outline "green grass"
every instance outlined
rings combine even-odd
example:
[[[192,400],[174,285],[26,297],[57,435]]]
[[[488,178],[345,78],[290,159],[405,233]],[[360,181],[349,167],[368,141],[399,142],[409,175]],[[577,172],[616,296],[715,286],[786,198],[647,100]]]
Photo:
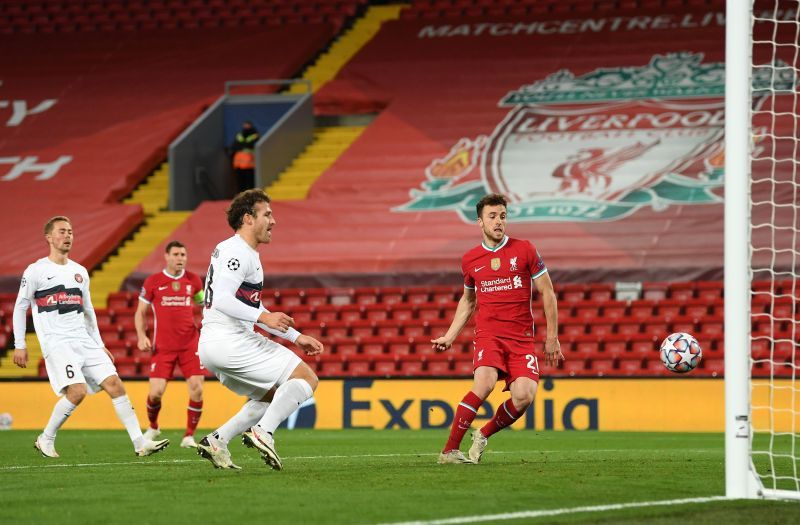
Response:
[[[0,433],[0,510],[4,523],[137,523],[235,523],[375,523],[432,519],[722,495],[724,491],[723,435],[714,434],[593,433],[512,431],[495,435],[481,465],[437,465],[435,460],[446,431],[358,431],[280,430],[276,437],[285,471],[268,471],[255,452],[236,442],[230,446],[234,460],[243,471],[218,471],[191,451],[178,448],[180,433],[164,433],[175,443],[164,452],[148,458],[135,458],[124,430],[114,431],[61,431],[57,443],[60,459],[41,458],[31,446],[37,432],[13,431]],[[578,513],[505,521],[547,523],[800,523],[800,503],[754,501],[719,501],[706,503]]]

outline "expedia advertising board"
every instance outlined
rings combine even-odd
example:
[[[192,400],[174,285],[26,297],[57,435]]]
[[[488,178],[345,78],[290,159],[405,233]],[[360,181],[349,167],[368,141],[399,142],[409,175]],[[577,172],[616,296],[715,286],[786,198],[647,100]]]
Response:
[[[514,426],[518,430],[683,431],[724,431],[724,381],[717,379],[676,378],[671,379],[546,379],[541,382],[534,406]],[[471,386],[470,380],[384,380],[322,380],[313,400],[300,408],[287,422],[290,428],[345,429],[406,429],[447,428],[452,421],[454,408]],[[46,423],[56,398],[47,382],[2,382],[0,386],[0,413],[10,413],[13,418],[12,429],[41,429]],[[88,397],[68,421],[65,428],[102,429],[121,428],[108,397],[101,393]],[[206,382],[204,409],[200,425],[203,429],[217,427],[239,410],[244,401],[214,381]],[[180,384],[173,384],[165,394],[160,420],[163,428],[183,428],[187,401],[186,389]],[[753,406],[767,406],[770,394],[774,397],[773,406],[791,408],[791,399],[782,399],[791,389],[754,381]],[[147,382],[127,381],[126,386],[143,427],[147,424],[144,403],[147,393]],[[498,387],[479,411],[475,425],[488,420],[509,394]],[[768,428],[769,422],[767,410],[753,410],[755,428]],[[789,428],[788,411],[774,413],[776,429]]]

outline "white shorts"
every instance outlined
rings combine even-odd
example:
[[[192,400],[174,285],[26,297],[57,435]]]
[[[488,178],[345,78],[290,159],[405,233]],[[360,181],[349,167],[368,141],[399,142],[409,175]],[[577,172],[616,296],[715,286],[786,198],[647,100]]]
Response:
[[[237,334],[235,339],[219,339],[209,340],[203,337],[202,332],[197,349],[202,365],[216,375],[222,384],[235,393],[257,400],[261,400],[272,387],[282,385],[302,361],[295,353],[283,346],[254,332]]]
[[[62,395],[66,387],[73,384],[86,384],[91,394],[100,390],[100,384],[109,377],[118,373],[107,353],[94,340],[88,338],[59,338],[44,342],[40,341],[45,362],[47,373],[51,386],[57,395]]]

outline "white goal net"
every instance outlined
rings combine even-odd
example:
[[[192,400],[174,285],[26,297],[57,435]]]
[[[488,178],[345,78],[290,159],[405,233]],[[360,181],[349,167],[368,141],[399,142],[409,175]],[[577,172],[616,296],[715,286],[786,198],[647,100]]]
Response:
[[[759,496],[800,498],[800,342],[800,285],[798,271],[800,263],[800,106],[797,81],[800,71],[800,25],[798,0],[756,0],[750,15],[752,34],[750,113],[750,179],[749,188],[750,224],[750,308],[751,322],[750,345],[750,410],[751,431],[749,439],[750,459]]]

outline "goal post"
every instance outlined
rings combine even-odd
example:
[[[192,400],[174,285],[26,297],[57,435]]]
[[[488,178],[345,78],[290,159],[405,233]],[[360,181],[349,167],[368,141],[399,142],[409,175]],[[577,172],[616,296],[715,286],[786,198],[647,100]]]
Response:
[[[797,78],[800,74],[800,0],[755,0],[727,0],[726,35],[724,265],[725,327],[725,455],[726,497],[800,499],[800,304],[800,101]]]
[[[750,407],[750,210],[750,198],[751,68],[751,3],[738,0],[727,0],[726,12],[725,123],[724,258],[724,302],[725,329],[724,338],[725,358],[724,363],[725,391],[725,460],[726,496],[733,498],[755,497],[757,493],[756,478],[751,472],[750,445],[751,436]]]

